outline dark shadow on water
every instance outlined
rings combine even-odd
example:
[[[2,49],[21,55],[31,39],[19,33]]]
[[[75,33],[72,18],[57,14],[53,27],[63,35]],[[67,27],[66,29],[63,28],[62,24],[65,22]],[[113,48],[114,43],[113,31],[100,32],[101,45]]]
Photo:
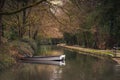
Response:
[[[20,62],[24,63],[37,64],[52,65],[63,66],[65,66],[65,60],[61,61],[33,61],[35,60],[31,61],[27,60],[23,60]]]

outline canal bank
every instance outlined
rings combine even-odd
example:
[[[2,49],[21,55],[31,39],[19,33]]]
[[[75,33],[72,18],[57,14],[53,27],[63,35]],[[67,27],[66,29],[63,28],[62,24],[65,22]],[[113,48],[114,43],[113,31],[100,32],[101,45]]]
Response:
[[[62,45],[57,45],[65,49],[75,52],[82,54],[88,55],[96,57],[103,59],[106,58],[110,58],[114,57],[113,51],[111,50],[99,50],[87,48],[83,48],[78,46],[74,46]]]
[[[11,67],[12,66],[16,65],[18,62],[18,60],[22,58],[23,57],[27,56],[31,56],[37,52],[37,43],[33,40],[27,39],[24,39],[20,40],[14,40],[16,41],[7,42],[1,45],[0,48],[1,46],[0,51],[0,71],[2,71],[6,69]]]

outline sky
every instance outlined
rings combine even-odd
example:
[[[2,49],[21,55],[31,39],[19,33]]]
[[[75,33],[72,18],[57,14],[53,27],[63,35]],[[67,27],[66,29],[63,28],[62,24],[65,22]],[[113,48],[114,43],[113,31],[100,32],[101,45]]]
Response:
[[[51,3],[56,5],[61,6],[63,5],[63,0],[52,0]]]
[[[61,11],[62,11],[60,7],[63,7],[61,6],[65,5],[66,1],[69,1],[67,0],[51,0],[51,2],[53,5],[53,7],[49,10],[51,10],[53,14],[57,15],[61,15]],[[54,7],[54,5],[55,5],[55,6]]]

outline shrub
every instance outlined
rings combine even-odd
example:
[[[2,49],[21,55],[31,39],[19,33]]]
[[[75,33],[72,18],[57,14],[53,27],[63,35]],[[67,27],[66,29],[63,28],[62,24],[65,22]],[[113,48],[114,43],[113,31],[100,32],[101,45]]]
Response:
[[[15,59],[12,57],[10,53],[8,44],[3,44],[5,45],[0,46],[1,47],[3,48],[0,48],[0,71],[5,69],[6,68],[7,68],[16,63]]]
[[[14,41],[10,43],[11,51],[12,56],[16,58],[16,59],[27,56],[32,56],[34,54],[34,50],[32,49],[30,45],[24,42],[16,41]]]
[[[24,38],[20,40],[22,41],[20,42],[24,42],[28,44],[29,46],[30,44],[30,46],[34,51],[35,53],[37,50],[37,46],[36,42],[32,39],[28,38]]]

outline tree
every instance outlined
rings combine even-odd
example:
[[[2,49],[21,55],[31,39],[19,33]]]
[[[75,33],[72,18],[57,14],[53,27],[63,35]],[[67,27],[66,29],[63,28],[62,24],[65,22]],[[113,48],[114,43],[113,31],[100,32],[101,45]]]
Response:
[[[6,1],[6,3],[10,0],[7,1],[5,0],[1,0],[0,3],[0,45],[1,43],[1,39],[3,30],[2,32],[2,16],[5,15],[10,15],[18,13],[22,11],[24,12],[24,18],[25,16],[25,10],[27,9],[35,6],[46,1],[47,0],[43,0],[32,2],[31,4],[27,5],[26,5],[23,7],[22,7],[19,9],[8,12],[4,12],[3,10],[5,3],[5,1]],[[26,21],[23,21],[23,25],[24,23]],[[26,0],[22,0],[24,1]]]
[[[2,28],[3,30],[2,25],[2,17],[4,16],[0,15],[0,46],[1,44],[2,32]],[[0,12],[4,11],[3,10],[4,5],[5,1],[6,0],[0,0]]]
[[[110,48],[111,48],[115,45],[114,44],[120,45],[120,40],[119,42],[120,37],[119,36],[120,34],[119,27],[120,29],[119,24],[119,20],[120,22],[119,15],[119,7],[120,1],[108,0],[101,0],[103,1],[99,0],[71,0],[73,4],[74,4],[78,7],[79,13],[83,13],[83,16],[85,16],[83,24],[83,27],[81,28],[88,29],[86,28],[90,29],[88,31],[92,33],[92,35],[89,34],[86,34],[87,38],[88,36],[93,36],[93,38],[92,43],[94,48],[105,49],[105,47]],[[90,39],[88,37],[87,41],[88,39],[87,44]],[[79,16],[77,17],[82,17],[80,16]],[[84,41],[86,41],[85,39]]]

